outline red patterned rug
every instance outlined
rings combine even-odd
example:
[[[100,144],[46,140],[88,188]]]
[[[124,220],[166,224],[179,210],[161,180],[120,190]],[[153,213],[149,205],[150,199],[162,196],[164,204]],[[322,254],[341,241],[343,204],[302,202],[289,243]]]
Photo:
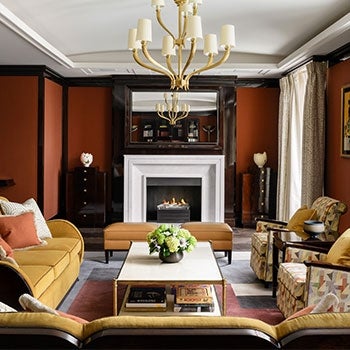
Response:
[[[81,289],[69,308],[68,313],[75,315],[90,321],[102,317],[112,316],[113,304],[112,305],[113,295],[113,281],[105,281],[87,280]],[[282,321],[284,318],[280,311],[276,308],[247,308],[241,307],[238,299],[235,295],[231,285],[227,285],[227,316],[232,316],[249,317],[261,320],[270,324],[276,324]],[[118,292],[118,300],[121,300],[124,292],[121,287]],[[220,300],[221,295],[221,286],[217,286],[217,293]]]

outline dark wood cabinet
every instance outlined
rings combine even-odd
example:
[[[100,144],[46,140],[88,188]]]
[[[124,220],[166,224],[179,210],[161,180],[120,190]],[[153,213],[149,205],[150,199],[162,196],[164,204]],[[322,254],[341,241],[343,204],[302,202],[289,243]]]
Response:
[[[101,172],[95,167],[78,167],[67,174],[67,218],[79,227],[103,227],[106,221],[106,172]]]

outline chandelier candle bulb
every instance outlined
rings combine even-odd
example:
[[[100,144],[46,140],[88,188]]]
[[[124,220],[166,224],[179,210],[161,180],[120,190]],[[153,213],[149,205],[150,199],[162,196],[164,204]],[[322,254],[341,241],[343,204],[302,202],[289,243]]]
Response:
[[[202,34],[202,30],[201,17],[197,15],[193,15],[188,17],[188,22],[187,33],[186,37],[188,40],[195,39],[201,39],[203,38]]]
[[[220,44],[220,46],[226,47],[224,46],[234,47],[235,45],[235,27],[232,25],[223,25],[221,29]]]
[[[128,44],[128,49],[131,50],[136,49],[140,49],[141,47],[141,42],[136,40],[137,30],[136,28],[131,28],[133,29],[129,29]]]
[[[192,14],[193,12],[193,7],[189,4],[184,4],[180,6],[180,10],[185,16],[189,14]]]
[[[204,55],[208,56],[210,54],[218,55],[217,42],[217,36],[214,34],[206,34],[204,38],[204,51],[203,49]]]
[[[202,4],[202,0],[191,0],[188,2],[199,5]]]
[[[137,29],[137,33],[136,40],[143,41],[152,42],[152,23],[150,19],[139,19],[138,22]]]
[[[163,56],[172,55],[176,55],[173,38],[169,35],[163,37],[162,50],[162,54]]]
[[[160,7],[164,7],[165,5],[164,0],[152,0],[152,4],[151,2],[152,7],[157,7],[155,8]]]

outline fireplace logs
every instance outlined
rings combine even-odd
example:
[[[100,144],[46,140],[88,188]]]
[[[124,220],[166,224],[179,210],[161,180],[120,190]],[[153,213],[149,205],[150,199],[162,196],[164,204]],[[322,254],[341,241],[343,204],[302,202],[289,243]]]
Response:
[[[164,200],[161,204],[157,205],[157,222],[164,223],[181,223],[185,222],[190,221],[190,205],[183,199],[177,201],[173,197],[171,201]]]

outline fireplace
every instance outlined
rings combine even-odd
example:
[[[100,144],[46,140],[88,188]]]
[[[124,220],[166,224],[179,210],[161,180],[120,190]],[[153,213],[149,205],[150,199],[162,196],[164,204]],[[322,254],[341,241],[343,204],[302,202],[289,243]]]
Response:
[[[151,177],[147,179],[147,221],[156,221],[162,223],[178,223],[190,221],[201,221],[201,178],[161,177]]]
[[[217,222],[224,222],[224,156],[220,155],[124,155],[124,222],[145,222],[148,220],[147,207],[147,196],[150,186],[146,185],[155,181],[168,181],[182,183],[196,183],[191,187],[196,187],[200,194],[198,199],[200,199],[200,214],[190,221]]]

